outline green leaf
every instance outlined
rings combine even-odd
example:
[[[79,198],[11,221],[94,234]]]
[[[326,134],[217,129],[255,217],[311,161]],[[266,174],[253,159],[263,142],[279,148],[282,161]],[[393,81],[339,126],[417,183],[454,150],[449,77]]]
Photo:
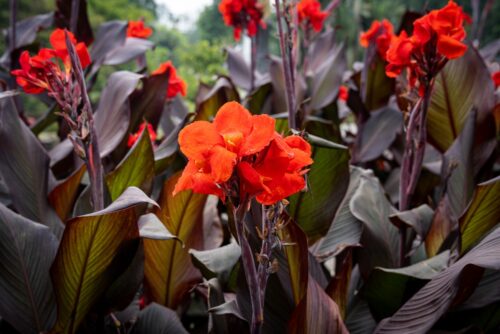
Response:
[[[395,139],[398,133],[402,133],[403,121],[403,117],[401,112],[390,107],[387,107],[377,111],[373,111],[367,121],[359,128],[362,129],[360,134],[361,138],[359,149],[356,153],[356,162],[367,162],[375,159],[381,156],[386,149],[388,149]]]
[[[339,309],[335,302],[330,298],[313,278],[309,277],[307,289],[307,296],[304,297],[292,314],[289,324],[288,333],[299,334],[329,333],[333,334],[342,333],[348,333],[348,332],[342,320]]]
[[[126,188],[131,186],[138,187],[147,193],[151,190],[152,182],[154,175],[154,157],[151,142],[148,131],[143,131],[139,139],[132,147],[125,157],[115,169],[105,177],[111,199],[114,200],[120,196]]]
[[[165,227],[180,239],[184,243],[185,247],[173,240],[144,240],[145,258],[145,280],[153,301],[169,307],[175,308],[195,283],[201,280],[201,276],[198,270],[192,265],[190,256],[188,252],[189,248],[200,250],[204,250],[203,229],[203,212],[207,199],[207,195],[196,194],[189,190],[180,192],[176,196],[172,196],[173,190],[180,176],[179,172],[164,183],[159,201],[160,207],[154,211]]]
[[[459,223],[461,236],[461,255],[466,252],[476,243],[490,230],[500,222],[500,175],[498,177],[478,185],[474,193],[471,203],[460,219]]]
[[[58,308],[58,316],[54,331],[64,333],[74,333],[88,313],[95,305],[118,276],[124,272],[131,260],[130,254],[125,254],[127,246],[139,238],[136,209],[139,204],[157,204],[136,187],[130,187],[119,198],[104,210],[83,216],[73,218],[66,223],[66,228],[58,252],[51,269],[51,274],[54,286]]]
[[[335,46],[330,51],[327,56],[317,68],[312,69],[314,74],[312,78],[312,85],[311,108],[314,110],[319,110],[329,105],[335,98],[338,94],[340,86],[342,82],[342,76],[346,67],[346,59],[343,46]]]
[[[132,329],[131,334],[165,334],[170,333],[187,334],[187,332],[176,313],[170,309],[155,303],[152,303],[139,313],[138,318]]]
[[[110,153],[119,145],[129,129],[130,115],[129,97],[134,91],[140,80],[143,76],[142,75],[126,71],[118,71],[111,74],[102,92],[94,119],[95,128],[99,141],[99,148],[102,157]]]
[[[72,211],[73,205],[76,199],[82,178],[86,170],[85,164],[82,164],[76,171],[67,178],[61,182],[50,192],[49,197],[49,201],[61,220],[65,221],[68,218]]]
[[[362,174],[360,184],[350,201],[350,209],[353,215],[359,220],[363,222],[364,228],[361,240],[362,247],[359,251],[359,263],[361,272],[365,278],[375,266],[385,267],[395,267],[398,263],[399,255],[399,236],[398,229],[390,222],[389,217],[395,210],[385,196],[383,188],[377,178],[368,174]]]
[[[332,223],[326,235],[315,245],[314,250],[315,256],[322,258],[330,257],[338,253],[341,249],[347,245],[354,245],[359,244],[362,231],[362,224],[352,213],[349,206],[350,201],[360,184],[361,179],[361,175],[365,174],[369,172],[357,167],[351,167],[349,185],[345,195],[336,213]]]
[[[11,200],[16,210],[25,217],[34,221],[39,222],[50,227],[53,233],[59,237],[62,233],[63,225],[55,212],[50,206],[47,198],[49,174],[49,157],[39,141],[19,118],[12,99],[2,99],[0,103],[0,162],[0,173],[4,182],[9,190]]]
[[[327,148],[317,147],[313,147],[312,157],[314,161],[308,174],[307,180],[309,189],[305,192],[301,192],[289,198],[290,204],[289,208],[290,216],[297,222],[308,237],[310,245],[326,234],[332,222],[336,212],[348,187],[349,177],[349,152],[346,150],[334,150]],[[328,139],[333,138],[333,129],[331,125],[314,121],[307,124],[306,131],[320,137]]]
[[[474,248],[454,264],[437,275],[413,296],[390,318],[384,319],[376,329],[375,333],[402,333],[410,331],[424,333],[431,329],[435,322],[452,306],[459,305],[471,295],[479,281],[485,269],[500,270],[500,228],[497,228],[487,236]],[[428,305],[432,305],[431,310]]]
[[[365,56],[364,65],[361,75],[361,96],[365,107],[368,112],[386,106],[390,97],[394,93],[395,80],[387,77],[385,72],[386,62],[378,55],[376,43],[370,43]]]
[[[463,128],[470,110],[474,107],[478,109],[477,125],[481,130],[476,132],[477,136],[493,138],[495,131],[491,113],[495,105],[494,88],[489,72],[480,56],[474,48],[469,46],[468,50],[462,57],[449,61],[436,78],[430,101],[427,118],[427,127],[428,139],[440,152],[445,152],[458,137]]]
[[[428,281],[447,268],[450,255],[449,251],[445,251],[439,255],[407,267],[392,269],[378,267],[373,270],[367,282],[362,291],[363,297],[367,300],[376,319],[381,319],[392,315],[417,291]]]
[[[49,270],[56,253],[58,241],[46,226],[31,221],[13,212],[0,203],[0,296],[0,315],[20,333],[38,333],[48,331],[55,321],[56,307],[53,289],[50,279]]]
[[[298,305],[304,297],[307,292],[308,281],[309,277],[309,268],[308,264],[309,260],[309,255],[307,239],[304,233],[300,228],[293,220],[289,220],[288,223],[284,224],[284,227],[278,231],[278,235],[281,241],[287,245],[283,249],[286,259],[288,277],[283,278],[285,272],[284,268],[279,268],[283,271],[277,274],[285,287],[288,280],[291,287],[293,300],[296,306]]]
[[[233,242],[221,247],[203,251],[199,251],[192,249],[189,250],[193,264],[198,268],[206,279],[218,277],[223,282],[227,281],[231,271],[240,258],[241,253],[241,249],[239,245]]]
[[[196,99],[196,112],[195,121],[202,120],[211,121],[221,106],[227,102],[232,101],[239,101],[239,95],[235,87],[229,78],[224,76],[220,76],[212,87],[201,84]]]
[[[158,240],[168,240],[175,239],[181,241],[169,231],[166,228],[155,214],[151,213],[140,216],[138,223],[139,232],[140,238],[144,238]]]

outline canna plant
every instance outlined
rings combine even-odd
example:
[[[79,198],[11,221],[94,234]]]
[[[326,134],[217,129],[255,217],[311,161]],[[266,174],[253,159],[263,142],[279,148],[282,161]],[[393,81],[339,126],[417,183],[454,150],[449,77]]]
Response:
[[[340,1],[292,0],[272,1],[276,17],[269,16],[265,1],[219,1],[220,19],[233,28],[236,42],[246,34],[252,40],[250,62],[235,49],[226,48],[227,75],[220,75],[213,83],[188,88],[171,60],[166,59],[152,72],[144,54],[155,46],[148,38],[155,32],[141,20],[106,22],[94,32],[87,19],[87,1],[56,1],[56,11],[16,22],[15,3],[7,36],[8,47],[1,63],[6,84],[0,95],[0,333],[12,333],[357,333],[498,332],[500,325],[500,228],[498,149],[499,130],[498,69],[493,48],[467,38],[467,23],[477,27],[477,14],[472,20],[454,0],[425,13],[405,15],[399,29],[388,20],[374,21],[358,40],[366,50],[362,65],[348,66],[345,47],[330,28]],[[268,70],[256,64],[263,30],[276,26],[279,55],[269,55]],[[27,94],[40,101],[44,114],[34,121],[22,105]],[[49,46],[33,50],[40,30],[49,30]],[[103,65],[117,70],[104,79],[100,77]],[[187,89],[198,91],[195,101],[185,102]],[[95,82],[105,79],[106,84],[100,92]],[[47,143],[48,132],[58,139]],[[134,70],[118,70],[123,63]]]

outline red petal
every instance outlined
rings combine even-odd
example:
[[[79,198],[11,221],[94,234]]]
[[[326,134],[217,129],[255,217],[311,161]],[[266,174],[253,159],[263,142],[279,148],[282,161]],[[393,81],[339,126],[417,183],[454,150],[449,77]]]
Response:
[[[252,129],[250,133],[245,139],[240,150],[240,155],[245,156],[250,155],[259,152],[267,146],[268,146],[274,135],[275,131],[275,119],[267,115],[258,115],[252,117],[252,121],[253,125]]]
[[[181,151],[190,159],[199,160],[204,160],[208,157],[210,150],[216,145],[224,146],[224,142],[221,136],[217,133],[213,124],[205,121],[197,121],[187,126],[180,131],[179,136],[179,143]]]
[[[454,59],[460,57],[465,53],[467,49],[466,45],[448,36],[440,35],[438,39],[437,48],[438,52],[445,56],[446,58],[450,59]]]
[[[231,176],[233,172],[234,167],[237,161],[237,155],[221,146],[214,146],[211,152],[210,160],[211,174],[215,182],[220,183],[227,181]]]
[[[88,52],[88,50],[85,44],[86,43],[81,42],[76,45],[76,51],[80,60],[82,68],[83,69],[85,69],[91,62],[90,56]]]
[[[252,129],[252,116],[249,111],[240,104],[236,102],[227,102],[219,109],[216,115],[213,123],[215,126],[216,131],[222,135],[237,132],[241,132],[245,137],[249,135]]]
[[[57,28],[53,31],[49,39],[50,43],[54,49],[59,50],[65,50],[67,49],[65,37],[65,31],[62,29]],[[68,34],[70,39],[73,44],[76,44],[76,40],[73,34],[69,31],[67,31]]]

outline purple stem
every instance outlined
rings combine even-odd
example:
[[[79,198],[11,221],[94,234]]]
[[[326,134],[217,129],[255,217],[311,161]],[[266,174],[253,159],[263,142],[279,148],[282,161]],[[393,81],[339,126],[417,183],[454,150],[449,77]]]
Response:
[[[255,88],[255,72],[256,68],[257,48],[257,40],[258,34],[255,36],[250,37],[251,39],[251,50],[250,69],[251,73],[250,82],[250,94]]]
[[[259,281],[257,272],[254,261],[254,256],[244,230],[245,220],[245,216],[250,200],[249,198],[243,198],[236,210],[233,206],[232,210],[238,239],[241,249],[242,262],[249,291],[252,309],[251,324],[250,334],[257,334],[261,333],[264,316],[263,313],[263,304],[259,287]]]
[[[288,113],[288,121],[290,129],[296,129],[296,106],[294,84],[292,77],[290,59],[291,55],[287,54],[287,49],[285,46],[285,38],[282,26],[282,14],[280,8],[280,0],[275,0],[275,1],[278,29],[279,41],[282,58],[282,63],[284,72],[285,80],[287,101]]]
[[[82,139],[84,145],[85,155],[85,161],[89,175],[91,184],[91,189],[92,201],[95,211],[101,211],[104,207],[104,183],[102,163],[98,146],[98,140],[94,125],[94,122],[92,108],[87,91],[82,67],[79,58],[76,53],[74,46],[70,41],[69,36],[66,31],[66,44],[70,56],[73,69],[73,73],[80,88],[83,101],[83,107],[80,117],[87,120],[89,128],[84,130],[88,131],[88,135]]]
[[[71,3],[71,7],[70,26],[70,31],[74,34],[76,35],[78,22],[78,17],[80,4],[80,0],[72,0]]]
[[[424,96],[420,98],[410,114],[410,117],[406,134],[406,142],[400,177],[400,199],[399,210],[404,211],[409,209],[410,203],[414,192],[422,169],[422,165],[425,152],[425,148],[427,136],[426,127],[427,113],[430,97],[430,93],[433,86],[433,79],[425,88]],[[406,265],[406,226],[402,225],[400,229],[400,266]]]

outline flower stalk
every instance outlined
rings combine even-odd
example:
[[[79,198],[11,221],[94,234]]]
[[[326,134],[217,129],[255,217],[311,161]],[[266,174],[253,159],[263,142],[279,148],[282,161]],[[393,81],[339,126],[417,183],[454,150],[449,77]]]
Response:
[[[430,80],[428,85],[425,85],[425,90],[423,96],[418,100],[410,114],[405,141],[406,141],[401,170],[400,179],[400,199],[399,210],[402,211],[408,210],[421,172],[427,138],[426,126],[427,114],[430,97],[434,81]],[[405,247],[406,235],[406,226],[403,224],[400,229],[400,256],[401,266],[405,265],[406,261],[406,251]]]
[[[255,266],[253,251],[250,246],[245,230],[245,216],[251,201],[250,197],[244,197],[236,208],[232,207],[232,212],[235,224],[238,239],[241,249],[242,262],[244,270],[246,281],[248,285],[252,309],[250,329],[250,334],[257,334],[261,333],[264,318],[263,301],[264,299],[262,295],[259,282],[260,282],[258,272]]]
[[[75,151],[83,158],[86,164],[91,184],[91,191],[92,203],[95,211],[101,211],[104,207],[104,186],[103,169],[98,144],[98,140],[94,125],[92,107],[87,92],[83,71],[80,60],[67,32],[65,32],[66,43],[73,70],[73,74],[76,80],[76,85],[79,89],[80,95],[83,101],[83,105],[80,113],[77,112],[77,104],[73,103],[71,110],[72,115],[65,115],[65,119],[73,132],[69,137],[75,147]]]
[[[276,13],[277,17],[278,33],[280,49],[282,57],[282,62],[285,79],[287,101],[288,115],[288,123],[290,129],[297,129],[296,118],[296,105],[295,86],[293,78],[294,74],[292,69],[295,67],[293,63],[293,56],[291,52],[293,46],[286,46],[285,41],[289,40],[288,33],[286,37],[282,25],[282,17],[283,13],[280,8],[280,0],[275,0]],[[295,27],[289,28],[290,29],[296,29]]]

